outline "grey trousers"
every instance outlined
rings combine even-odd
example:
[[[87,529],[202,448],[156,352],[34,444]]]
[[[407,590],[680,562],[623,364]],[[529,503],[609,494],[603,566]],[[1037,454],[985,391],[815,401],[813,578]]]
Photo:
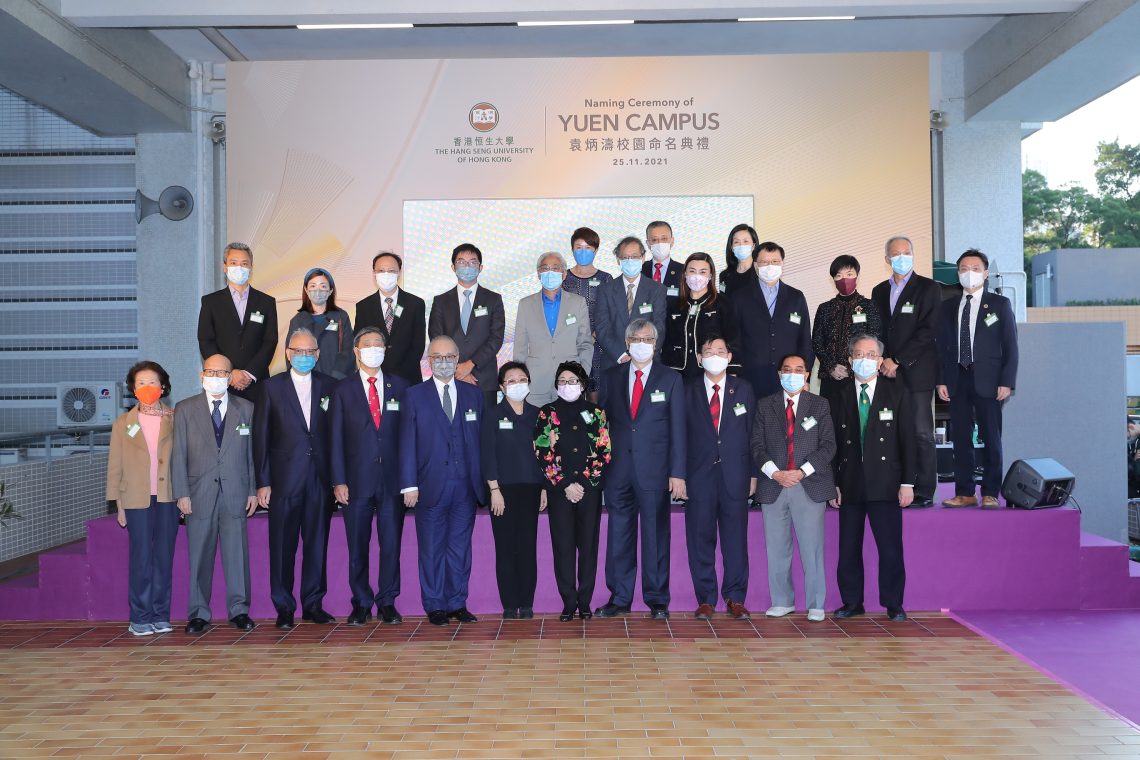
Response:
[[[824,609],[826,590],[824,559],[824,518],[826,507],[825,502],[813,502],[804,491],[802,484],[789,488],[782,488],[775,502],[763,505],[763,518],[768,567],[768,581],[772,606],[795,607],[795,598],[791,572],[793,552],[792,531],[794,527],[805,577],[806,609]]]
[[[192,503],[192,513],[185,518],[189,561],[189,582],[188,619],[199,618],[208,621],[212,619],[210,602],[216,556],[219,543],[227,591],[227,606],[229,619],[249,612],[251,592],[246,516],[244,511],[245,497],[241,498],[241,506],[236,508],[221,504],[224,497],[220,496],[215,504]]]

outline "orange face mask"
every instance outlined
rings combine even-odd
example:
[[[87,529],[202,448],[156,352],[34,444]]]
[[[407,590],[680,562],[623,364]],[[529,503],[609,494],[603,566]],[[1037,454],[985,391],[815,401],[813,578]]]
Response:
[[[160,398],[163,390],[158,386],[148,385],[137,387],[134,392],[135,397],[143,404],[148,405],[154,405]]]

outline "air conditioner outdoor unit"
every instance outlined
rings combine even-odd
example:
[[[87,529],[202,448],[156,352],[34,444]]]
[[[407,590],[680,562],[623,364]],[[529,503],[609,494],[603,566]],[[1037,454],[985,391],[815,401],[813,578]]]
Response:
[[[119,414],[120,398],[118,382],[105,382],[103,383],[62,383],[58,385],[56,394],[57,426],[62,428],[110,425]]]

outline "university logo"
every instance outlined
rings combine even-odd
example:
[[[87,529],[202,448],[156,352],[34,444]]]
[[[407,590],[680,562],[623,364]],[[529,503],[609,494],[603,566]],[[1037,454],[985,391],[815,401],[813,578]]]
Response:
[[[476,131],[483,132],[488,132],[494,129],[498,125],[499,119],[499,113],[497,108],[490,103],[482,102],[473,106],[469,114],[469,123]]]

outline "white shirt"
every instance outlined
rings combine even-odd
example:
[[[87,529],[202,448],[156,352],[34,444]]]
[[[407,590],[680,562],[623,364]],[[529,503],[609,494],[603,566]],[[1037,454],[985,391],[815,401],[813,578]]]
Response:
[[[798,402],[802,395],[802,391],[794,395],[789,394],[785,391],[783,394],[783,401],[782,406],[786,411],[788,401],[792,401],[793,417],[798,417]],[[780,469],[771,459],[762,466],[762,472],[770,478]],[[797,467],[803,472],[806,478],[813,474],[815,470],[811,463],[805,461]]]
[[[368,397],[370,385],[369,380],[372,376],[369,376],[365,371],[357,369],[362,383],[366,400]],[[380,402],[383,403],[383,376],[382,371],[378,370],[375,376],[377,392]]]
[[[206,394],[208,409],[212,417],[214,406],[214,401],[220,400],[221,404],[219,410],[221,417],[224,421],[228,407],[228,391],[218,399],[213,398],[210,394]]]
[[[474,310],[474,303],[479,284],[477,282],[469,286],[465,286],[461,283],[458,284],[457,289],[457,296],[459,307],[459,312],[461,316],[465,300],[465,292],[470,291],[470,299],[472,307],[472,315]]]
[[[632,401],[632,395],[634,386],[636,379],[636,375],[634,374],[637,369],[632,360],[628,363],[630,368],[627,388],[628,396]],[[641,369],[642,375],[642,379],[643,391],[648,390],[647,382],[653,362],[651,360],[645,367]]]
[[[392,301],[392,308],[394,312],[398,304],[399,287],[397,287],[390,296],[386,295],[378,289],[377,292],[381,300],[382,312],[382,316],[385,315],[388,307],[387,301],[390,297]]]
[[[958,311],[958,315],[956,320],[959,351],[960,354],[960,339],[962,323],[962,313],[965,307],[966,301],[966,295],[972,295],[973,297],[970,302],[970,329],[969,327],[971,352],[973,352],[973,348],[974,340],[979,313],[981,310],[981,297],[984,291],[983,289],[979,289],[976,293],[970,294],[964,293],[960,300]],[[959,354],[959,361],[961,357]]]
[[[310,420],[311,408],[312,379],[311,374],[302,375],[291,369],[290,374],[303,414],[305,420],[306,428],[311,430],[311,422]]]
[[[720,411],[718,414],[717,425],[718,431],[720,423],[723,418],[723,410],[725,402],[725,391],[727,378],[727,374],[715,382],[719,387],[718,393],[721,402]],[[711,405],[713,393],[713,380],[706,374],[703,375],[704,386],[706,393],[706,398]]]
[[[640,273],[631,281],[622,274],[623,289],[624,293],[628,293],[628,288],[632,285],[635,295],[642,276]]]

